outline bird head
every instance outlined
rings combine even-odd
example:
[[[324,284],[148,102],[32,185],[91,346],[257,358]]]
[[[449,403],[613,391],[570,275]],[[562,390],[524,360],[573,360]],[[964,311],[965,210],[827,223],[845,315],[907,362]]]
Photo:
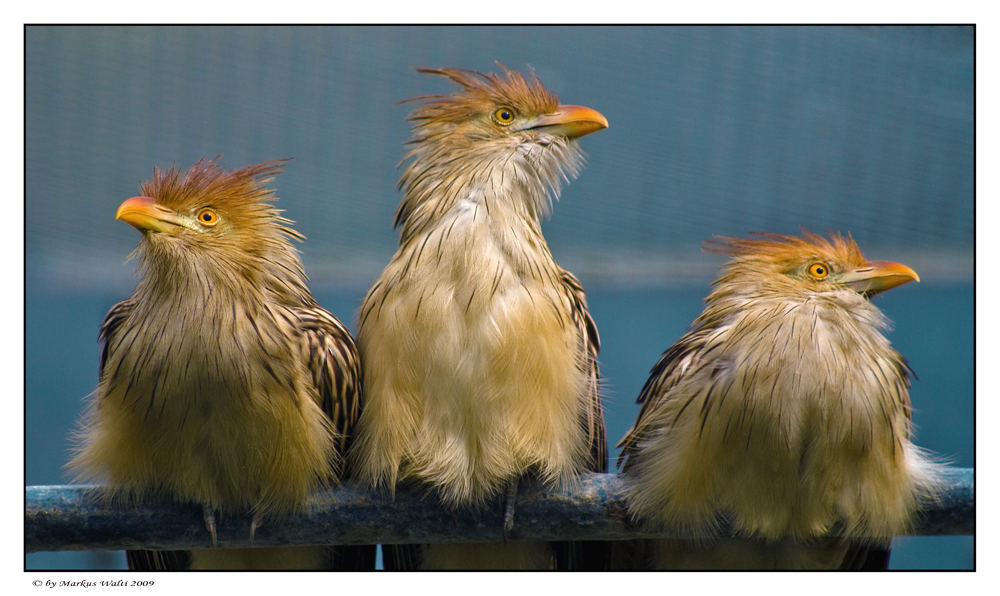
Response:
[[[423,102],[409,117],[413,124],[414,136],[409,143],[414,146],[402,162],[414,157],[398,183],[414,201],[405,201],[397,216],[397,225],[403,224],[414,207],[444,179],[462,184],[482,184],[486,185],[519,184],[536,201],[541,200],[540,210],[546,213],[553,197],[557,198],[562,182],[577,174],[583,162],[583,155],[574,140],[608,126],[606,118],[590,108],[560,104],[556,95],[547,90],[532,72],[529,79],[501,65],[503,76],[460,69],[419,68],[418,72],[446,77],[461,89],[452,95],[421,96],[407,101]]]
[[[418,97],[408,101],[424,101],[423,105],[411,114],[410,119],[416,123],[414,128],[421,133],[418,142],[437,136],[443,144],[455,144],[466,148],[476,144],[507,146],[544,137],[548,143],[558,139],[574,139],[607,127],[607,120],[599,113],[589,108],[570,105],[560,105],[557,96],[546,89],[532,72],[530,80],[500,65],[507,79],[493,73],[485,74],[469,70],[418,68],[419,72],[447,77],[462,89],[459,93],[446,96],[439,95]]]
[[[748,294],[760,296],[775,292],[787,295],[850,292],[867,298],[911,281],[919,281],[918,274],[908,267],[896,262],[867,260],[852,237],[832,233],[830,239],[803,230],[803,238],[774,234],[756,234],[757,238],[745,239],[722,237],[706,244],[706,250],[731,254],[733,258],[725,267],[724,274],[716,283],[717,288],[713,296],[726,288]]]
[[[304,277],[297,254],[288,239],[302,239],[301,235],[286,225],[292,223],[267,201],[274,198],[273,192],[264,186],[283,166],[282,160],[266,162],[227,172],[212,160],[200,160],[184,174],[176,166],[166,170],[156,168],[152,179],[141,184],[139,195],[120,204],[116,217],[141,231],[144,237],[136,251],[144,265],[164,276],[175,276],[186,268],[203,272],[218,270],[236,270],[245,277],[255,278],[254,272],[274,263],[281,265],[273,270],[284,271],[291,277]]]

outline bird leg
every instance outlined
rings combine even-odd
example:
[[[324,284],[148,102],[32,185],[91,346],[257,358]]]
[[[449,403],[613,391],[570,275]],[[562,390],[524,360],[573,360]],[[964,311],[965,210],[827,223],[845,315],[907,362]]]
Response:
[[[250,531],[250,537],[251,543],[254,539],[255,531],[261,524],[260,518],[255,514],[251,522]]]
[[[448,514],[451,520],[453,528],[458,528],[459,522],[457,510],[450,505],[444,505],[443,503],[442,507],[444,511]]]
[[[507,543],[509,531],[512,529],[514,521],[514,508],[516,500],[518,481],[516,477],[506,486],[504,498],[504,521],[502,534],[504,543]]]
[[[216,524],[216,520],[214,510],[209,504],[203,504],[203,514],[206,527],[210,533],[212,539],[213,547],[218,547]]]

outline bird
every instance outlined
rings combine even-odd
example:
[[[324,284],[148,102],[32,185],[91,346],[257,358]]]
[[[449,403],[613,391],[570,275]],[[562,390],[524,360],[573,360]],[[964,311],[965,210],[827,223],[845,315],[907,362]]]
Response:
[[[361,370],[354,341],[346,327],[332,314],[320,307],[310,292],[299,254],[290,241],[304,239],[269,201],[276,197],[266,185],[283,168],[284,160],[275,160],[227,171],[214,160],[201,159],[188,170],[155,168],[153,178],[141,184],[141,195],[122,202],[115,217],[143,233],[132,257],[138,260],[138,281],[130,297],[112,307],[100,326],[101,351],[99,381],[74,438],[74,454],[67,466],[77,481],[104,482],[103,500],[127,505],[149,499],[201,504],[213,545],[217,545],[217,521],[228,515],[252,514],[251,535],[263,523],[278,523],[297,511],[312,491],[341,479],[346,451],[362,406]],[[324,568],[374,564],[374,545],[367,547],[204,548],[187,551],[127,551],[127,562],[132,569],[279,569]]]
[[[502,74],[450,68],[417,68],[420,73],[444,77],[460,89],[452,94],[417,97],[420,104],[409,116],[414,129],[399,186],[405,192],[394,222],[401,229],[398,249],[371,288],[359,309],[358,343],[364,371],[366,407],[358,423],[358,437],[348,456],[361,481],[393,494],[398,483],[418,486],[436,496],[447,511],[477,510],[489,503],[504,503],[504,525],[496,543],[434,544],[389,553],[386,566],[428,568],[549,568],[555,563],[551,543],[503,542],[512,526],[517,483],[528,476],[552,485],[565,485],[586,472],[607,471],[607,449],[596,359],[601,344],[579,280],[556,264],[541,232],[541,219],[548,214],[563,185],[580,172],[584,157],[576,139],[607,127],[607,119],[591,108],[560,104],[531,71],[528,78],[499,64]]]
[[[908,392],[912,370],[884,335],[891,322],[870,300],[877,294],[920,278],[911,268],[895,262],[867,260],[850,234],[829,233],[829,239],[802,229],[802,237],[759,233],[749,238],[716,237],[705,249],[731,255],[693,325],[656,363],[638,398],[642,410],[621,443],[620,467],[629,517],[639,525],[671,531],[686,538],[619,541],[612,546],[612,568],[725,569],[875,569],[887,566],[891,538],[909,529],[920,507],[937,499],[943,465],[912,442],[912,410]]]

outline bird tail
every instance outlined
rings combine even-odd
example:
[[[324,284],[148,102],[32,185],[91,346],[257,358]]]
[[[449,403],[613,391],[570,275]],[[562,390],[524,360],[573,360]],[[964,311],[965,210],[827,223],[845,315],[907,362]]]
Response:
[[[943,497],[943,488],[948,472],[949,459],[941,457],[909,442],[908,447],[907,459],[914,485],[914,491],[918,508],[922,508],[940,503]]]

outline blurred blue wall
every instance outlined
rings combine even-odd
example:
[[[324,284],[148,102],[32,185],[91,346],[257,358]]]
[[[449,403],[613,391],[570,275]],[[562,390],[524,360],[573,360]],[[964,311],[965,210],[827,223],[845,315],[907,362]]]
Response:
[[[274,158],[294,157],[274,183],[286,214],[309,239],[300,247],[318,299],[347,323],[366,289],[394,252],[397,236],[391,225],[400,196],[394,187],[409,131],[403,99],[452,90],[446,81],[417,74],[414,65],[496,70],[495,60],[520,71],[530,66],[561,101],[596,108],[608,118],[611,128],[582,140],[591,164],[565,191],[544,231],[557,260],[582,279],[604,342],[601,371],[607,378],[609,439],[616,443],[635,417],[634,398],[660,353],[682,334],[699,309],[720,259],[700,253],[700,243],[713,234],[744,235],[751,230],[796,234],[799,228],[850,231],[870,257],[904,262],[918,271],[923,281],[889,293],[877,301],[898,324],[891,338],[921,376],[913,391],[918,443],[972,467],[973,83],[974,31],[963,27],[30,27],[26,28],[26,484],[62,483],[68,433],[97,377],[97,328],[106,310],[132,290],[134,265],[123,261],[139,239],[135,230],[114,220],[115,210],[157,166],[188,166],[201,157],[221,156],[221,165],[233,168]],[[971,538],[903,539],[894,551],[894,567],[971,567]],[[105,567],[122,563],[120,555],[44,554],[27,556],[27,567]]]

